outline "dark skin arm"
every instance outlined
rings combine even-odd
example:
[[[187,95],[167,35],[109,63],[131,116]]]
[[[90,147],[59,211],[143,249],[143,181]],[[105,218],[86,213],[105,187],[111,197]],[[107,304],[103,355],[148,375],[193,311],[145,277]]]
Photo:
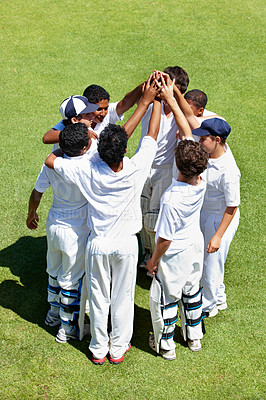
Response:
[[[38,192],[37,190],[33,189],[29,200],[28,213],[26,224],[29,229],[34,229],[34,230],[38,228],[38,225],[39,217],[36,211],[40,203],[43,193]]]
[[[46,166],[51,169],[54,169],[54,162],[57,157],[62,157],[63,155],[63,151],[61,149],[57,149],[46,158],[45,163]]]
[[[117,114],[120,115],[124,113],[131,108],[132,106],[138,102],[142,94],[142,91],[143,83],[139,85],[135,88],[135,89],[125,95],[125,97],[117,104],[116,109]]]
[[[61,131],[56,130],[52,129],[51,129],[47,131],[43,137],[43,139],[42,139],[44,144],[51,144],[58,143],[59,141],[59,135]]]

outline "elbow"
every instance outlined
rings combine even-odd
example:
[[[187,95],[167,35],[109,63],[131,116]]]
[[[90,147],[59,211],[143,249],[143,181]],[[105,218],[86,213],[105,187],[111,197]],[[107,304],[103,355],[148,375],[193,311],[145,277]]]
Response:
[[[46,137],[46,135],[44,135],[42,139],[42,141],[44,144],[48,144]]]

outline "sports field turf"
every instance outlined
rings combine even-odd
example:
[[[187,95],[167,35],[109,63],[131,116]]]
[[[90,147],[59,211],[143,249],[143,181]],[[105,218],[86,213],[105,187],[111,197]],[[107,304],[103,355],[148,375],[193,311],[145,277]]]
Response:
[[[265,8],[262,1],[225,0],[196,2],[171,0],[159,1],[132,0],[94,1],[2,0],[1,37],[2,53],[1,74],[1,180],[0,213],[1,228],[0,259],[0,399],[146,399],[150,400],[265,399],[264,361],[265,357],[263,300],[264,288],[264,213],[265,193],[264,186],[265,170],[263,137],[265,121],[263,112],[265,87],[264,61],[265,43]],[[131,349],[120,366],[110,365],[107,361],[102,367],[91,364],[88,349],[89,339],[64,345],[57,344],[54,339],[56,328],[48,328],[43,324],[47,310],[45,260],[46,247],[45,221],[51,202],[51,190],[44,194],[39,211],[40,222],[38,232],[29,231],[25,225],[28,199],[43,161],[51,147],[42,143],[42,135],[60,119],[59,106],[62,100],[72,94],[81,94],[85,87],[93,83],[104,86],[111,95],[111,101],[120,100],[124,94],[146,79],[153,69],[163,69],[169,65],[180,65],[188,72],[190,79],[189,89],[197,88],[205,91],[209,98],[207,108],[225,117],[233,129],[228,141],[242,174],[241,183],[241,223],[231,246],[227,262],[225,279],[229,307],[214,318],[206,321],[206,334],[202,342],[203,350],[197,354],[189,352],[176,329],[177,359],[169,363],[154,355],[148,346],[148,336],[151,329],[148,302],[150,281],[141,270],[138,275],[135,302],[135,331]],[[140,133],[139,127],[130,141],[128,153],[132,155],[137,145]]]

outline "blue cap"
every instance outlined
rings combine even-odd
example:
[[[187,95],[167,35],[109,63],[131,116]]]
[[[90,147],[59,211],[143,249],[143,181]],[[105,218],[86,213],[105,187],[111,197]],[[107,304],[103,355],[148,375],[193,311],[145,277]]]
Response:
[[[218,136],[222,138],[227,138],[231,131],[231,127],[230,126],[225,120],[218,118],[211,118],[203,121],[200,127],[193,130],[192,129],[192,134],[196,136],[207,136],[209,135]]]
[[[75,95],[69,97],[62,102],[60,108],[60,112],[63,119],[66,119],[78,116],[78,115],[87,113],[91,113],[97,110],[99,106],[98,104],[89,103],[87,98],[83,96]]]

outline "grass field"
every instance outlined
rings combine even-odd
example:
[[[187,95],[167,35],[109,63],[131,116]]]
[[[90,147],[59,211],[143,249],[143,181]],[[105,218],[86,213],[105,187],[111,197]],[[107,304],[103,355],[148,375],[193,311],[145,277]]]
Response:
[[[2,0],[1,37],[2,52],[1,75],[1,182],[0,215],[1,226],[0,259],[0,399],[140,399],[157,400],[246,399],[265,399],[264,359],[265,359],[263,298],[265,285],[264,272],[265,253],[264,248],[264,186],[265,170],[263,137],[265,121],[263,112],[265,87],[264,60],[265,38],[265,7],[262,1],[226,0],[201,2],[168,0],[143,1],[139,0],[88,1]],[[111,101],[120,100],[125,93],[147,78],[154,68],[163,69],[169,65],[180,65],[188,72],[190,79],[189,89],[198,88],[205,91],[210,99],[206,108],[225,117],[233,129],[228,141],[242,174],[241,185],[241,221],[227,260],[225,278],[229,308],[214,318],[206,321],[206,334],[202,342],[203,350],[197,354],[190,352],[184,345],[178,331],[176,335],[177,359],[172,362],[166,362],[152,353],[148,346],[148,335],[151,328],[148,301],[150,280],[140,270],[137,281],[135,327],[132,348],[121,365],[116,366],[106,363],[101,367],[95,366],[90,362],[88,347],[89,339],[85,338],[82,342],[59,345],[54,340],[56,329],[45,327],[44,320],[47,310],[45,260],[46,247],[45,221],[51,202],[51,190],[44,195],[39,211],[40,225],[37,232],[28,231],[25,223],[28,199],[43,161],[51,147],[42,143],[42,135],[60,119],[59,106],[62,100],[72,94],[81,94],[86,86],[95,82],[105,87],[111,95]],[[139,127],[130,142],[128,154],[132,155],[137,145],[140,133]]]

